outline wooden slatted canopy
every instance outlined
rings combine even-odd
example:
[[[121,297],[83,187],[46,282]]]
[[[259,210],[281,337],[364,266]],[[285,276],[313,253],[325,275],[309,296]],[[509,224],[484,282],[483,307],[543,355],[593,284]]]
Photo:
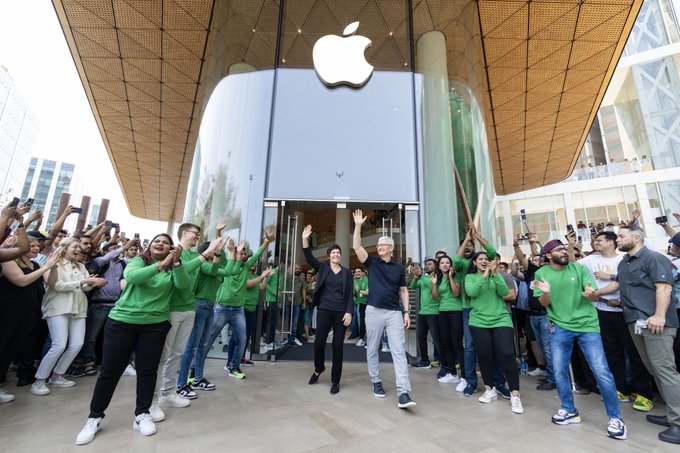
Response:
[[[276,0],[52,0],[131,214],[148,219],[167,221],[181,219],[202,112],[213,89],[234,63],[246,63],[260,70],[275,67],[279,4]],[[424,33],[439,29],[446,37],[450,78],[461,80],[471,86],[484,109],[497,193],[505,194],[556,182],[570,175],[643,0],[413,0],[414,41]],[[367,51],[367,57],[377,70],[404,70],[408,61],[408,30],[403,0],[291,0],[286,4],[281,43],[282,66],[311,67],[311,48],[316,36],[339,32],[349,21],[360,20],[365,34],[384,36]]]

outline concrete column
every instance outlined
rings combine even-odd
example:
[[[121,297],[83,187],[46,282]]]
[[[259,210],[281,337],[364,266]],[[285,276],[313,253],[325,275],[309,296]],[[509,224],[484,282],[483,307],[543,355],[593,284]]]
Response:
[[[295,237],[291,238],[292,241],[291,244],[296,243],[295,254],[295,263],[298,264],[303,265],[305,262],[302,251],[302,232],[305,226],[305,216],[303,211],[294,211],[293,216],[297,217],[296,225],[297,225],[296,231],[294,231]]]
[[[101,223],[107,220],[108,209],[109,205],[109,200],[107,199],[102,199],[100,205],[100,209],[98,215],[97,224]]]
[[[87,221],[88,211],[89,213],[90,200],[91,200],[89,196],[82,196],[80,207],[82,211],[78,216],[76,227],[76,231],[81,231],[85,226]]]
[[[346,267],[349,267],[350,245],[350,209],[336,209],[335,243],[336,243],[342,248],[342,257],[341,264]]]
[[[69,193],[63,192],[61,193],[59,204],[55,219],[56,218],[62,217],[61,216],[68,206],[70,201],[71,196]]]

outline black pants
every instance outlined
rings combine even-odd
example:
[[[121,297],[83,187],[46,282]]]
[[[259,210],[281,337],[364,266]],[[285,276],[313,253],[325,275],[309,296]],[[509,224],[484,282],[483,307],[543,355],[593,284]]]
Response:
[[[614,378],[617,390],[627,396],[631,390],[649,399],[653,399],[653,392],[651,384],[652,378],[643,363],[632,339],[622,312],[610,312],[597,310],[604,350],[610,370]],[[625,355],[628,356],[632,377],[632,389],[627,388]]]
[[[511,391],[519,390],[519,373],[514,351],[514,329],[510,327],[482,328],[470,326],[470,330],[472,335],[482,377],[484,384],[490,388],[494,387],[494,360],[500,364]]]
[[[366,326],[365,322],[366,304],[360,303],[359,306],[360,321],[359,330],[359,338],[365,341],[366,339]]]
[[[276,325],[278,320],[279,310],[279,305],[278,301],[276,302],[268,302],[268,320],[267,339],[267,343],[273,343],[275,339]]]
[[[463,340],[464,336],[463,315],[463,311],[440,311],[438,317],[440,342],[445,364],[451,373],[456,374],[456,361],[461,364],[461,375],[465,377],[464,360],[464,351]],[[475,350],[477,350],[476,342],[475,344]]]
[[[33,327],[36,321],[36,306],[40,305],[39,301],[22,301],[18,303],[7,301],[0,302],[0,385],[6,381],[6,374],[11,362],[21,350]]]
[[[342,372],[343,353],[344,351],[343,346],[346,328],[341,320],[345,314],[344,312],[327,310],[321,309],[317,309],[316,327],[316,334],[314,344],[314,358],[315,372],[319,373],[325,370],[325,364],[324,366],[326,341],[332,327],[333,330],[331,382],[339,384]]]
[[[429,362],[428,343],[427,341],[428,333],[431,335],[435,350],[440,350],[439,319],[438,315],[426,315],[418,314],[417,319],[417,333],[418,345],[420,352],[420,356],[421,360]]]
[[[130,324],[108,319],[104,329],[104,337],[103,354],[100,374],[97,380],[90,406],[90,418],[102,417],[111,400],[118,382],[129,362],[130,356],[134,351],[137,376],[137,394],[135,415],[148,413],[153,399],[157,376],[157,372],[166,336],[171,326],[169,321],[153,324]]]

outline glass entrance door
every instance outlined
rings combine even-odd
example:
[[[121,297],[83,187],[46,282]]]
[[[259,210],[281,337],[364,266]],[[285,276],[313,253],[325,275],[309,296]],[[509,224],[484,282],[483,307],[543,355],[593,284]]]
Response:
[[[327,261],[326,249],[331,245],[338,244],[342,250],[342,265],[351,269],[362,266],[351,247],[354,227],[351,212],[360,208],[368,218],[362,230],[362,244],[369,254],[377,254],[376,245],[380,236],[389,236],[395,240],[394,259],[404,265],[406,272],[410,274],[410,262],[420,260],[420,254],[417,205],[371,203],[265,200],[264,226],[276,225],[277,237],[269,252],[269,265],[276,268],[276,273],[270,278],[261,313],[265,320],[260,324],[260,358],[271,360],[313,360],[313,345],[310,340],[314,332],[315,322],[313,309],[309,306],[314,288],[315,272],[303,257],[301,234],[306,225],[312,225],[313,232],[310,241],[311,253],[320,261]],[[356,347],[353,340],[346,340],[346,361],[365,360],[365,349]],[[411,330],[407,335],[407,353],[415,355],[415,321]],[[412,311],[415,315],[415,300]]]

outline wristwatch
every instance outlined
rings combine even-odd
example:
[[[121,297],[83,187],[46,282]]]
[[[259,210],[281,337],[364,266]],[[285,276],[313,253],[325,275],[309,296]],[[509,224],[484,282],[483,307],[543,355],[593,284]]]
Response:
[[[610,278],[608,278],[612,281],[615,281],[617,276],[615,275],[617,274],[610,274]]]

